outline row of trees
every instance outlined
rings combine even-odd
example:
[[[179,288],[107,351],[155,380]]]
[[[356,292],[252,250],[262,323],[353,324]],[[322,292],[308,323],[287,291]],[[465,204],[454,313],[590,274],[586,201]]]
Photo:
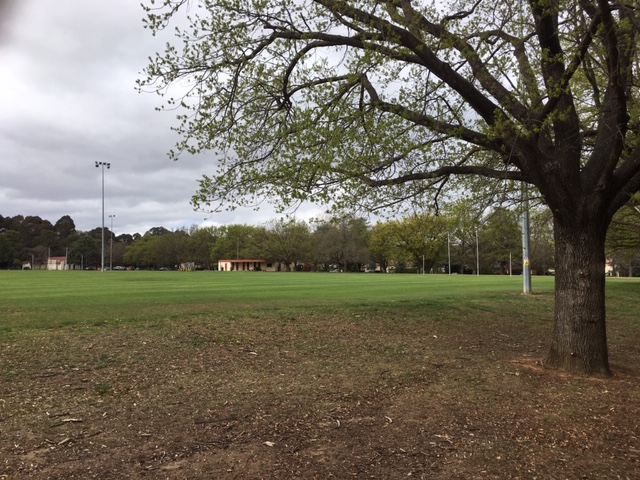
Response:
[[[124,264],[148,268],[171,267],[181,263],[191,262],[206,269],[217,268],[218,259],[259,258],[282,264],[282,268],[286,270],[302,264],[313,264],[320,269],[329,269],[331,265],[340,265],[344,268],[355,270],[368,262],[368,227],[365,219],[348,217],[337,219],[327,219],[310,224],[294,219],[274,220],[260,226],[241,224],[205,227],[193,227],[172,232],[165,230],[147,233],[126,250],[123,259]]]
[[[290,218],[274,220],[259,226],[237,224],[222,226],[184,228],[174,231],[156,226],[144,234],[128,234],[114,235],[105,227],[106,263],[144,268],[173,268],[181,263],[191,262],[205,269],[216,268],[219,258],[259,258],[280,263],[285,270],[306,264],[317,270],[337,270],[356,271],[377,266],[382,270],[430,272],[447,271],[450,260],[452,273],[521,273],[521,236],[518,212],[504,208],[497,208],[481,217],[466,201],[449,206],[443,215],[417,214],[369,225],[365,219],[347,215],[305,222]],[[101,228],[96,228],[88,232],[78,232],[70,216],[63,216],[54,224],[36,217],[0,217],[0,268],[21,268],[24,263],[34,261],[35,265],[46,263],[48,255],[67,255],[69,263],[85,267],[99,267],[101,259]],[[610,256],[623,275],[631,275],[640,263],[640,212],[630,207],[620,212],[610,233]],[[551,216],[546,209],[534,209],[531,218],[531,266],[534,273],[546,273],[555,267]]]
[[[77,230],[73,219],[67,215],[63,216],[53,224],[49,221],[38,216],[27,216],[17,215],[13,217],[5,217],[0,214],[0,268],[21,268],[24,263],[32,263],[36,266],[46,264],[48,256],[63,256],[68,255],[69,262],[79,265],[95,266],[100,264],[102,232],[100,226],[88,232],[82,232]],[[123,234],[114,238],[113,254],[122,258],[125,249],[142,236],[138,235]],[[105,228],[105,238],[110,238],[109,228]]]

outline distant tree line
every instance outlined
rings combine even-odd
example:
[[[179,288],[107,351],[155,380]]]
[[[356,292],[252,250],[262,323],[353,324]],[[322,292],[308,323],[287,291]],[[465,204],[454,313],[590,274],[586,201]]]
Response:
[[[105,228],[105,265],[147,269],[172,268],[188,263],[200,269],[215,269],[219,259],[252,258],[280,264],[283,270],[352,271],[439,272],[450,273],[521,274],[522,267],[519,213],[514,209],[497,208],[480,215],[476,207],[465,201],[460,201],[449,206],[439,215],[421,213],[371,224],[366,219],[351,215],[339,215],[317,219],[307,222],[291,218],[274,219],[261,225],[236,224],[204,227],[192,226],[172,231],[162,227],[155,227],[144,233],[112,235],[109,228]],[[72,218],[66,215],[54,223],[36,216],[0,217],[0,269],[19,269],[28,264],[36,268],[45,265],[49,256],[64,256],[77,268],[99,268],[101,261],[101,227],[85,232],[78,231]],[[609,254],[621,275],[640,275],[640,212],[631,208],[622,210],[611,228],[608,245]],[[552,217],[546,208],[536,208],[531,213],[531,266],[533,273],[543,274],[552,272],[555,264]]]

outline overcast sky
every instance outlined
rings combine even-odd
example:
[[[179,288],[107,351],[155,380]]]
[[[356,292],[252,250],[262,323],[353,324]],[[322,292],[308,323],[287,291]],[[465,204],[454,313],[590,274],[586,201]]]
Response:
[[[87,231],[102,225],[101,169],[95,167],[95,162],[109,162],[112,168],[104,171],[105,225],[109,228],[112,214],[114,233],[145,233],[150,227],[161,226],[171,229],[192,225],[242,223],[259,224],[278,216],[267,208],[257,212],[246,210],[216,214],[205,223],[205,214],[193,211],[189,203],[201,175],[213,171],[211,157],[184,157],[175,163],[165,155],[178,139],[169,127],[175,124],[174,113],[153,110],[162,103],[156,94],[140,94],[135,89],[135,83],[149,56],[162,49],[164,40],[153,36],[142,25],[143,12],[137,0],[15,0],[0,0],[0,216],[37,215],[54,223],[64,215],[72,216],[78,230]],[[308,207],[297,212],[298,218],[307,220],[323,209]]]

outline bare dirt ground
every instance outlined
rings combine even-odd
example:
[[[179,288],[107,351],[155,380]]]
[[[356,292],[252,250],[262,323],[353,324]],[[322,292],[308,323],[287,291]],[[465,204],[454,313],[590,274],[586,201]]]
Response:
[[[613,330],[611,344],[614,379],[589,379],[545,371],[536,360],[543,357],[550,328],[540,320],[529,325],[520,318],[496,319],[489,313],[457,321],[425,320],[425,312],[369,311],[363,308],[342,312],[260,312],[253,314],[167,319],[152,325],[111,325],[30,333],[0,342],[0,479],[351,479],[469,479],[627,479],[640,478],[639,333]]]

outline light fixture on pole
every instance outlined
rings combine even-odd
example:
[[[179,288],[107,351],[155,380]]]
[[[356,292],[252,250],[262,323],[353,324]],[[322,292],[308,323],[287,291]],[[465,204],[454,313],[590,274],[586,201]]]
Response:
[[[115,214],[111,215],[108,215],[111,221],[110,232],[110,261],[109,265],[111,270],[113,269],[112,262],[112,258],[113,238],[113,219],[115,216]]]
[[[104,229],[104,168],[110,169],[110,163],[95,161],[95,168],[101,168],[102,172],[102,228],[101,239],[102,237],[101,246],[101,271],[105,272],[104,271],[104,258],[105,254]]]

